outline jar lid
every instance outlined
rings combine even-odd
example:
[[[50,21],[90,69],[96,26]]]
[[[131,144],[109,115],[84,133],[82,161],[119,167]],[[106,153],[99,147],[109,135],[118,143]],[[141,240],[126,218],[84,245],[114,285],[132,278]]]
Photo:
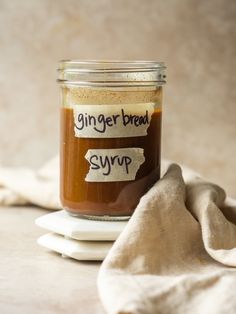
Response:
[[[89,60],[63,60],[59,62],[58,74],[58,82],[62,84],[71,85],[87,86],[108,87],[137,86],[135,87],[144,86],[159,86],[165,84],[166,75],[165,73],[166,67],[163,62],[149,61],[123,61],[113,60],[109,61]]]

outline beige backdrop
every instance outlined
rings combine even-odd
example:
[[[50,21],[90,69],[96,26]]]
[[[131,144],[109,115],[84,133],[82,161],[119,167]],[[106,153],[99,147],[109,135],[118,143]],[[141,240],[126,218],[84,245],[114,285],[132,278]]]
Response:
[[[211,179],[225,186],[229,193],[236,197],[236,82],[236,24],[236,0],[201,1],[195,0],[148,0],[89,0],[0,0],[0,135],[0,161],[2,165],[20,165],[37,167],[58,151],[58,118],[59,96],[56,77],[57,60],[64,58],[123,59],[152,59],[166,62],[168,66],[168,84],[165,88],[163,132],[163,156],[188,165]]]

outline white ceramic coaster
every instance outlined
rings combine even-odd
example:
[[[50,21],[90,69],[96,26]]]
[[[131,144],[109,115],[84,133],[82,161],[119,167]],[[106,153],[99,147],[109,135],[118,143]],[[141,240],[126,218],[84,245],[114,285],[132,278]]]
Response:
[[[57,234],[49,233],[42,236],[37,240],[38,244],[42,246],[66,256],[73,258],[77,260],[91,260],[102,261],[106,256],[111,247],[114,242],[106,242],[84,241],[80,241],[67,238]]]
[[[127,221],[99,221],[89,220],[71,216],[64,210],[60,210],[62,211],[53,212],[40,217],[36,219],[35,223],[39,226],[50,231],[73,238],[79,240],[86,240],[99,241],[103,240],[108,241],[112,241],[116,240],[119,235],[122,231],[127,223]]]

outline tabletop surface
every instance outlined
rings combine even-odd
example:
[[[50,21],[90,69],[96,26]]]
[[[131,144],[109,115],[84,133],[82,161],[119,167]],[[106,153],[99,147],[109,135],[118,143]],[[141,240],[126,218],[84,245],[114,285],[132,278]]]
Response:
[[[3,314],[37,314],[41,313],[46,314],[75,313],[86,314],[105,314],[103,307],[99,300],[96,283],[100,262],[81,262],[73,260],[69,258],[62,258],[59,254],[51,252],[39,246],[36,241],[39,236],[46,232],[34,224],[34,219],[50,211],[34,207],[0,207],[0,313]]]

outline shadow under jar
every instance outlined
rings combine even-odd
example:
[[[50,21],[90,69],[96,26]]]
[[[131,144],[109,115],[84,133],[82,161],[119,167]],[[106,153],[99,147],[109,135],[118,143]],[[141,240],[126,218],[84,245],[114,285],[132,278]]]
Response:
[[[60,62],[58,79],[61,89],[62,100],[61,113],[60,158],[60,197],[63,208],[73,215],[100,220],[119,220],[126,219],[132,214],[140,199],[160,177],[161,120],[162,108],[162,86],[165,82],[165,67],[163,63],[148,61],[88,61],[66,60]]]

